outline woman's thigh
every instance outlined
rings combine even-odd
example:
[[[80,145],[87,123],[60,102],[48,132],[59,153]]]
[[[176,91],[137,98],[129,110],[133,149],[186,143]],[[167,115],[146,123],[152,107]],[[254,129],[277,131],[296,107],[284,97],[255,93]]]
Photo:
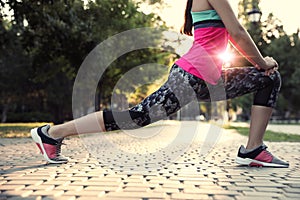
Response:
[[[278,78],[278,74],[275,73],[269,76],[266,76],[264,71],[259,70],[254,67],[240,67],[238,68],[228,68],[223,70],[222,73],[222,77],[226,94],[227,99],[229,99],[244,95],[245,94],[256,92],[274,84],[274,80]]]

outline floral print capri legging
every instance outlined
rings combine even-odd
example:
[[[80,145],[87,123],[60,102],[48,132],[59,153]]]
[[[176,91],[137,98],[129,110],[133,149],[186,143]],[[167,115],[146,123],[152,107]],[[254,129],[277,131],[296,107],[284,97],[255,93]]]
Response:
[[[221,79],[217,85],[211,85],[199,78],[185,71],[174,63],[171,69],[168,79],[159,89],[147,97],[139,104],[125,111],[113,111],[109,110],[103,112],[104,122],[106,131],[109,131],[123,129],[133,129],[145,126],[149,124],[165,118],[179,110],[190,102],[195,100],[208,102],[211,101],[219,101],[234,98],[249,93],[254,93],[254,100],[253,104],[268,107],[274,107],[277,99],[281,84],[281,80],[279,72],[277,71],[269,76],[266,76],[264,72],[259,70],[254,67],[228,68],[222,70]]]

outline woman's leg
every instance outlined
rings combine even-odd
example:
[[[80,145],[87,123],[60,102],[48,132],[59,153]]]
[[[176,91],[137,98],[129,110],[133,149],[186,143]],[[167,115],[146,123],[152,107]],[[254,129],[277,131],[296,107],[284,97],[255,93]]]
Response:
[[[49,128],[48,133],[52,138],[62,138],[74,135],[88,133],[105,132],[105,129],[103,119],[103,113],[104,112],[100,111],[98,112],[92,113],[77,119],[67,122],[63,124],[52,126]]]
[[[102,112],[96,112],[83,117],[78,119],[76,119],[60,125],[56,125],[51,127],[47,125],[35,128],[31,130],[31,136],[34,141],[37,145],[44,157],[47,162],[52,163],[64,163],[68,162],[68,158],[61,155],[61,147],[64,137],[75,135],[83,133],[94,133],[104,131]]]
[[[139,104],[131,108],[131,109],[119,112],[117,111],[104,111],[106,112],[99,111],[65,123],[63,124],[51,126],[48,130],[48,135],[54,138],[64,138],[73,135],[109,131],[123,129],[132,129],[141,127],[165,118],[179,110],[183,106],[196,99],[196,96],[189,82],[194,76],[186,72],[176,65],[174,65],[170,72],[167,82],[155,92],[147,97]]]
[[[265,76],[263,71],[261,72],[254,68],[238,68],[234,69],[228,69],[223,72],[223,77],[225,81],[225,87],[228,98],[233,98],[247,93],[254,92],[254,100],[252,108],[249,136],[246,149],[243,145],[239,149],[236,161],[237,163],[242,165],[257,166],[280,167],[289,167],[288,163],[277,158],[268,151],[266,150],[267,146],[263,144],[263,139],[265,132],[267,126],[277,99],[281,83],[280,75],[277,71],[269,76]]]
[[[253,105],[251,111],[251,117],[249,137],[248,142],[246,148],[251,149],[255,148],[259,146],[263,143],[263,139],[265,131],[272,113],[273,108],[275,105],[281,85],[281,81],[279,73],[277,72],[269,76],[265,76],[264,72],[260,71],[252,67],[247,68],[238,68],[228,69],[223,71],[223,76],[225,83],[226,92],[229,98],[233,98],[247,93],[254,92],[254,100]]]
[[[251,110],[251,114],[250,129],[246,149],[254,149],[259,146],[263,143],[263,138],[270,118],[272,114],[272,108],[263,106],[257,106],[253,105]]]
[[[194,93],[188,81],[190,75],[176,65],[174,65],[171,70],[167,82],[159,89],[144,100],[139,104],[128,110],[121,112],[108,111],[102,112],[96,112],[60,125],[51,126],[47,125],[35,128],[31,130],[31,135],[46,160],[50,163],[64,163],[69,162],[67,158],[61,156],[61,146],[63,138],[72,135],[88,133],[95,133],[103,131],[109,131],[121,129],[132,129],[147,125],[158,120],[162,119],[179,110],[180,107],[190,102]]]
[[[194,100],[198,100],[191,84],[191,83],[194,78],[194,76],[188,73],[176,65],[173,65],[169,75],[168,79],[165,84],[161,86],[158,90],[150,95],[137,105],[126,111],[119,112],[115,111],[104,111],[104,126],[107,131],[111,131],[121,129],[125,130],[128,129],[134,129],[148,125],[152,123],[166,118],[172,114],[176,112],[182,107]],[[205,85],[204,81],[198,78],[196,78],[202,81],[203,85]]]

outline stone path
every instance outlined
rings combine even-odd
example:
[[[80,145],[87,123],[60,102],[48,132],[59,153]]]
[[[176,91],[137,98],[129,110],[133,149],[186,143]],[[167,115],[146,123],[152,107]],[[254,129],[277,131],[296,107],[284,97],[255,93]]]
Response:
[[[242,167],[235,164],[234,160],[239,146],[246,143],[247,138],[228,130],[223,130],[215,126],[207,124],[195,124],[195,122],[185,122],[183,123],[167,123],[162,126],[154,126],[131,132],[89,135],[83,138],[73,137],[64,141],[67,145],[63,147],[63,154],[70,157],[70,163],[59,165],[49,165],[44,162],[36,147],[29,138],[17,139],[0,139],[0,199],[89,199],[122,199],[126,200],[137,199],[145,200],[156,199],[183,199],[220,200],[281,199],[299,199],[300,191],[300,170],[299,163],[300,143],[266,143],[274,154],[290,162],[290,168],[283,169],[269,168],[256,168]]]

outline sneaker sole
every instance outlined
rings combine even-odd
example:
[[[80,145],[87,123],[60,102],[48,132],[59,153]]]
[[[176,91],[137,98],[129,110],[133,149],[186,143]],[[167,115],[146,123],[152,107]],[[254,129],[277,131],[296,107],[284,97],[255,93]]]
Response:
[[[288,165],[284,165],[273,163],[269,163],[256,160],[252,159],[246,158],[237,157],[236,159],[236,163],[240,164],[241,165],[251,166],[254,167],[254,166],[257,167],[275,167],[282,168],[286,168],[290,167]]]
[[[37,128],[35,128],[31,130],[31,136],[34,142],[36,143],[38,147],[42,152],[43,156],[47,162],[55,164],[58,164],[67,163],[67,161],[55,161],[50,159],[47,154],[44,148],[44,146],[42,142],[41,138],[37,133]]]

